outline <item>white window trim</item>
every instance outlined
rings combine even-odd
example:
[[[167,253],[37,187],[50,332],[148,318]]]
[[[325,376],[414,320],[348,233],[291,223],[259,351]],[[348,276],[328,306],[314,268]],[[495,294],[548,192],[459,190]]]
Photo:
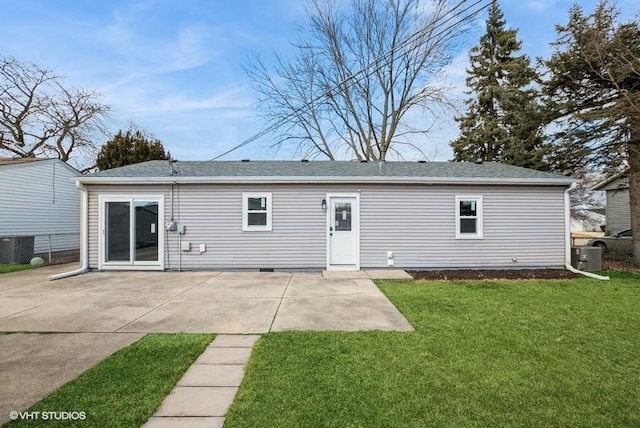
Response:
[[[456,239],[483,239],[483,196],[479,195],[455,195],[455,221]],[[476,203],[477,221],[476,226],[476,233],[472,234],[466,233],[461,233],[460,228],[460,221],[462,217],[460,215],[460,201],[475,201]]]
[[[273,208],[272,203],[272,193],[267,192],[255,193],[246,193],[242,192],[242,230],[246,232],[257,231],[272,231],[272,212]],[[267,207],[266,212],[267,217],[265,226],[248,226],[248,198],[266,198]]]

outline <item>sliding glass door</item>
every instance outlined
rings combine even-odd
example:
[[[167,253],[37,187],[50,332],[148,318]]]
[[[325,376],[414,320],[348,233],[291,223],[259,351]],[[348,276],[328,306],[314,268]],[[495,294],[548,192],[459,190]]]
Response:
[[[158,202],[148,201],[134,201],[134,208],[135,236],[134,240],[135,244],[134,261],[158,261]]]
[[[130,261],[130,240],[131,235],[130,230],[130,202],[107,202],[106,205],[106,262],[121,261]]]
[[[111,267],[118,268],[135,267],[162,268],[163,264],[161,247],[163,243],[162,212],[163,202],[162,197],[129,197],[123,198],[110,196],[101,197],[101,208],[102,218],[101,267]]]

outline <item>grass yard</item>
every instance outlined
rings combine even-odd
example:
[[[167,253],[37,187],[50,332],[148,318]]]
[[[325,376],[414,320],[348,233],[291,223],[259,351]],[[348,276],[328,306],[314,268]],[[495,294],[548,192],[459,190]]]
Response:
[[[535,426],[640,426],[640,275],[613,274],[610,283],[587,279],[548,281],[478,281],[444,282],[378,281],[379,286],[417,330],[411,333],[377,332],[348,333],[334,332],[291,332],[264,335],[255,347],[242,386],[225,422],[225,427],[296,426],[316,427]]]
[[[63,426],[104,427],[139,427],[147,421],[189,367],[215,337],[211,334],[149,334],[130,346],[122,349],[43,399],[26,411],[73,411],[86,413],[86,419],[72,422],[68,420],[25,420],[10,422],[7,426],[12,427],[43,426],[52,427]]]
[[[29,264],[0,264],[0,274],[13,272],[25,270],[33,268],[34,267]]]

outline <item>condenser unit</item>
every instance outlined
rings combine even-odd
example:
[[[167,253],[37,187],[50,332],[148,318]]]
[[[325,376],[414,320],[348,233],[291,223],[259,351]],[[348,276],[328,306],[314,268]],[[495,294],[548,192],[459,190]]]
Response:
[[[602,270],[602,249],[599,247],[572,247],[571,260],[572,266],[580,270],[591,271],[598,271]]]

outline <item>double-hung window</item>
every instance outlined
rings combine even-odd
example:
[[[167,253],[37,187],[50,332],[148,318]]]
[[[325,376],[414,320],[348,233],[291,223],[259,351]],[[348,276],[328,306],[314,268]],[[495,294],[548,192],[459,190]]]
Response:
[[[462,196],[458,195],[455,197],[456,209],[456,239],[483,239],[483,201],[482,196],[477,195],[469,196]]]
[[[272,231],[272,193],[243,193],[243,224],[242,231]]]

